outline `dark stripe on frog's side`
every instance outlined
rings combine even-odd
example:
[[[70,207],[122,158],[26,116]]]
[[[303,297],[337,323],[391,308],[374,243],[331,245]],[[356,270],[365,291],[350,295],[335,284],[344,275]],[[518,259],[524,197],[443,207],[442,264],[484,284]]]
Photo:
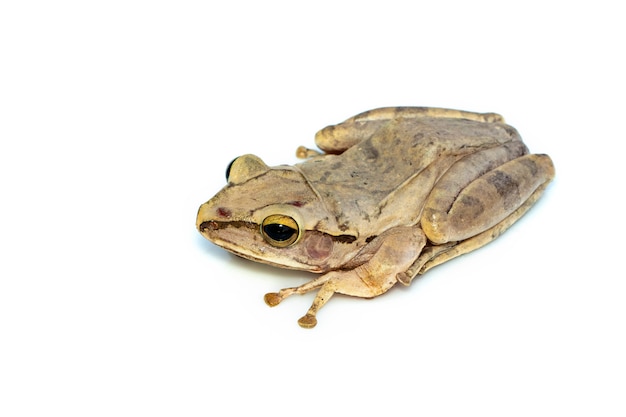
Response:
[[[354,242],[356,239],[356,237],[351,235],[343,235],[335,236],[329,235],[333,241],[339,242],[340,243],[344,243],[348,244]]]

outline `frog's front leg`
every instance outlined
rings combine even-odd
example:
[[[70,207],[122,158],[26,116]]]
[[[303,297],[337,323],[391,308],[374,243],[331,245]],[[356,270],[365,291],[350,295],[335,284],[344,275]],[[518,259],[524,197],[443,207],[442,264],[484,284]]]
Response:
[[[524,155],[505,162],[493,169],[481,170],[481,163],[493,163],[493,157],[498,153],[498,147],[465,157],[452,166],[444,176],[439,180],[425,203],[421,219],[422,228],[433,245],[424,250],[418,259],[404,277],[400,277],[401,282],[408,284],[414,276],[455,257],[483,246],[497,237],[512,225],[535,203],[554,176],[554,168],[551,160],[547,155],[533,154]]]
[[[298,322],[303,328],[313,328],[317,323],[316,315],[319,309],[325,305],[332,296],[336,293],[366,298],[371,298],[382,294],[389,290],[416,260],[426,241],[424,234],[419,227],[398,227],[385,232],[374,239],[355,257],[355,261],[347,265],[344,269],[329,272],[314,280],[299,287],[282,289],[277,293],[270,293],[265,295],[265,302],[272,307],[278,304],[285,298],[294,294],[302,294],[320,288],[311,306],[307,312]]]

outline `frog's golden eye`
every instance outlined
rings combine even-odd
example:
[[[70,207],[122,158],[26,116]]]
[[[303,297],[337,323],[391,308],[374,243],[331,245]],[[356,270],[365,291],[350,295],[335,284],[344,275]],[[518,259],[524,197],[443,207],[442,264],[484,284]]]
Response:
[[[299,227],[296,221],[291,217],[283,215],[270,215],[261,223],[261,234],[267,242],[276,247],[283,248],[292,245],[299,238]]]

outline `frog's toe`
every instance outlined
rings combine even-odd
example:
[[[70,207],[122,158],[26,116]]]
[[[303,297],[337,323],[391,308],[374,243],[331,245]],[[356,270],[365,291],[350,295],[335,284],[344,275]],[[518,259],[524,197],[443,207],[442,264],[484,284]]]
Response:
[[[283,297],[281,297],[279,293],[269,293],[265,294],[264,299],[265,302],[268,306],[273,307],[277,305],[282,301]]]
[[[312,328],[316,326],[317,322],[317,320],[315,316],[310,314],[306,314],[306,315],[302,317],[298,320],[298,324],[303,328]]]
[[[299,146],[296,151],[296,157],[300,159],[305,159],[310,158],[316,156],[322,155],[323,154],[315,150],[307,148],[303,146]]]
[[[402,273],[398,273],[396,276],[397,281],[403,285],[406,286],[410,285],[412,280],[412,277],[410,276],[405,272],[400,272]]]

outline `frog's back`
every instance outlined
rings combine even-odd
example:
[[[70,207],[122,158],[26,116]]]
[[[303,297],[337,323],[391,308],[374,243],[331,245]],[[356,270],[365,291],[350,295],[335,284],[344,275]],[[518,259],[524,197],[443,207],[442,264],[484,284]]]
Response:
[[[370,136],[359,141],[339,155],[322,155],[298,165],[312,186],[335,214],[347,225],[356,217],[367,220],[379,213],[381,204],[406,181],[420,175],[432,175],[433,171],[442,173],[456,160],[465,155],[484,149],[495,147],[508,142],[518,142],[522,146],[521,139],[516,130],[502,122],[484,122],[459,118],[435,118],[431,117],[405,118],[400,117],[380,123]],[[415,210],[421,210],[422,201],[416,201]]]

